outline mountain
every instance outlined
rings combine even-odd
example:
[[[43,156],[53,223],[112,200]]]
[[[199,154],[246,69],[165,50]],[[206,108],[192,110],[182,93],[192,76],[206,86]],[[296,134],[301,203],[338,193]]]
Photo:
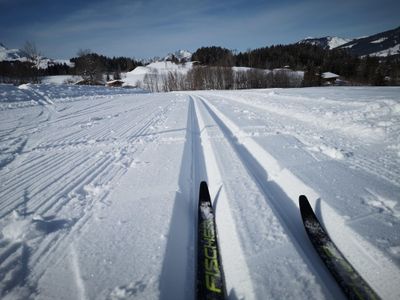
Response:
[[[330,37],[330,36],[318,38],[307,38],[295,43],[298,44],[303,44],[305,43],[319,46],[325,49],[347,49],[352,54],[358,56],[367,56],[365,55],[384,57],[400,54],[400,27],[397,28],[365,37],[353,39],[350,39],[338,37]]]
[[[387,31],[379,33],[366,37],[355,39],[347,43],[342,45],[337,48],[347,49],[351,53],[358,56],[367,56],[365,55],[384,57],[392,55],[400,55],[400,27]]]
[[[316,38],[308,37],[296,43],[299,44],[309,44],[319,46],[327,50],[333,49],[349,42],[353,40],[351,39],[347,39],[339,37],[335,37],[327,36],[326,37]]]
[[[178,50],[173,53],[169,53],[164,59],[165,61],[169,61],[173,60],[174,57],[181,62],[188,62],[191,60],[192,54],[192,53],[186,50]]]
[[[25,62],[30,61],[30,60],[27,55],[23,50],[19,49],[8,49],[4,44],[0,43],[0,62],[3,61],[18,61]],[[39,68],[44,69],[46,69],[49,65],[56,64],[64,64],[64,63],[72,67],[73,65],[74,64],[69,61],[71,60],[51,59],[52,58],[41,57]]]
[[[27,59],[26,55],[22,50],[18,49],[9,49],[5,47],[1,42],[0,45],[0,61],[12,61],[17,60],[22,61],[26,61]]]

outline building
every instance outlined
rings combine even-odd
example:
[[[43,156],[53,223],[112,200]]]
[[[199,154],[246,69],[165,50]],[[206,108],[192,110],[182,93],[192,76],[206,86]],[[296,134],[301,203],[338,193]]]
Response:
[[[336,83],[339,79],[340,77],[341,76],[331,72],[325,72],[321,74],[322,82],[325,85],[332,85]]]
[[[112,81],[108,81],[106,84],[107,87],[123,87],[121,86],[125,83],[123,81],[119,80],[110,80]]]

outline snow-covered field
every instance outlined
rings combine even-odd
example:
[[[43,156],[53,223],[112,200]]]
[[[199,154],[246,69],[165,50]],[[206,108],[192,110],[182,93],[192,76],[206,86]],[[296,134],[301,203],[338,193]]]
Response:
[[[21,88],[0,84],[0,297],[4,299],[158,299],[195,299],[197,194],[200,181],[207,179],[216,212],[218,234],[227,290],[230,299],[341,299],[343,295],[312,247],[303,228],[297,202],[299,194],[307,194],[319,218],[338,247],[369,284],[385,299],[400,299],[400,88],[350,88],[346,87],[231,91],[203,91],[151,94],[129,89],[109,89],[101,87],[25,85]]]

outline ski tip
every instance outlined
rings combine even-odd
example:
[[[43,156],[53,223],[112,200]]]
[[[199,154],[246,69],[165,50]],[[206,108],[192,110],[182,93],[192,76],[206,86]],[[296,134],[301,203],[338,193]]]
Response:
[[[300,195],[299,198],[299,207],[301,215],[303,219],[303,220],[314,214],[313,210],[310,203],[305,195]]]
[[[202,189],[207,188],[208,190],[207,182],[205,181],[201,181],[200,185],[200,189]]]
[[[300,195],[299,198],[299,206],[301,207],[305,205],[307,205],[307,203],[309,204],[307,197],[304,195]]]
[[[200,183],[199,196],[200,201],[204,201],[212,203],[210,198],[208,186],[205,180]]]

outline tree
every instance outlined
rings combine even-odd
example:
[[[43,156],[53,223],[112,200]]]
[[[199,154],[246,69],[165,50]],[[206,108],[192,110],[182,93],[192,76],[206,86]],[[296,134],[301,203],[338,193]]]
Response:
[[[105,67],[102,61],[100,56],[98,54],[94,53],[89,49],[80,49],[77,54],[78,58],[75,59],[75,63],[76,73],[81,76],[85,83],[91,85],[95,85],[101,83],[103,80],[103,74]]]
[[[31,78],[30,82],[36,83],[40,83],[39,71],[42,60],[42,56],[38,49],[37,48],[35,43],[31,41],[26,41],[22,49],[22,50],[27,57],[29,61],[32,65],[31,66],[31,71],[33,72],[28,72],[31,74]],[[23,76],[23,74],[20,75]]]
[[[37,48],[35,43],[31,41],[26,41],[22,49],[22,50],[30,61],[34,64],[34,66],[38,69],[40,68],[40,64],[43,58],[40,52]]]
[[[121,68],[119,64],[118,63],[117,69],[114,73],[113,75],[113,79],[116,80],[121,80]]]

